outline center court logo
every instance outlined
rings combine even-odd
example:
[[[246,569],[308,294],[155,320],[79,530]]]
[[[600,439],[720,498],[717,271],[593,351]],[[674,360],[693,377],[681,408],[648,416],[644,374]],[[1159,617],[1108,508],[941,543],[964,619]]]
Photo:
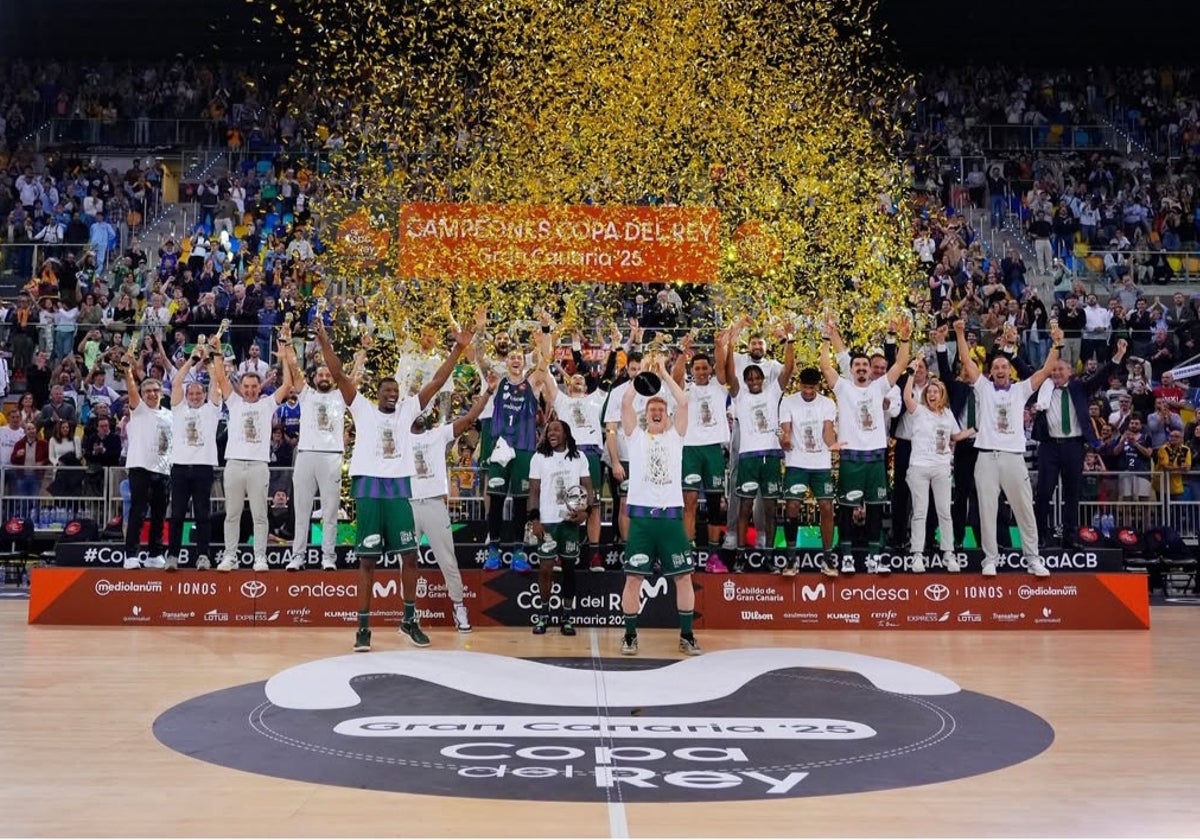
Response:
[[[1049,747],[1054,735],[1046,721],[1005,701],[964,690],[943,675],[900,662],[833,650],[750,649],[725,651],[676,662],[578,659],[546,662],[462,651],[400,651],[317,660],[277,673],[271,680],[216,691],[168,709],[155,723],[155,734],[164,744],[197,759],[252,772],[313,783],[431,795],[526,801],[669,802],[795,798],[926,784],[988,772],[1029,759]]]

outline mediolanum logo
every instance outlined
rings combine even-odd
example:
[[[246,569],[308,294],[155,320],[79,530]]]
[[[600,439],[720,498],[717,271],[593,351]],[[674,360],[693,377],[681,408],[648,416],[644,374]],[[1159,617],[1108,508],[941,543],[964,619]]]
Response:
[[[1035,756],[1054,740],[1047,723],[1015,705],[964,690],[943,675],[905,663],[838,650],[731,649],[664,665],[646,661],[622,661],[623,670],[597,694],[596,663],[586,658],[546,662],[464,651],[395,651],[317,660],[283,671],[267,681],[230,688],[190,700],[165,712],[154,724],[154,733],[168,746],[200,761],[310,783],[433,795],[504,800],[651,803],[793,798],[927,784],[989,772]]]

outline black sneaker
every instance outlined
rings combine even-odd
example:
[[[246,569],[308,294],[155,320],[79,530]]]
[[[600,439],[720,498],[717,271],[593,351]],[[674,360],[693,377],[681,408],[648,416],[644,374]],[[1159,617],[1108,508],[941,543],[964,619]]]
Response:
[[[371,649],[371,631],[368,629],[361,629],[356,632],[356,638],[353,650],[355,652],[369,652]]]
[[[630,656],[638,654],[638,640],[636,635],[625,635],[622,642],[621,651],[622,655],[628,655]]]
[[[560,633],[564,636],[575,636],[576,632],[572,620],[567,618],[560,627]]]
[[[544,635],[547,631],[547,621],[541,616],[536,616],[532,630],[533,635]]]
[[[690,656],[695,656],[699,655],[703,652],[694,636],[695,635],[681,635],[679,642],[679,647],[680,651]]]
[[[407,637],[412,644],[419,647],[426,647],[430,645],[430,640],[420,627],[416,620],[411,621],[405,621],[400,624],[399,632]]]

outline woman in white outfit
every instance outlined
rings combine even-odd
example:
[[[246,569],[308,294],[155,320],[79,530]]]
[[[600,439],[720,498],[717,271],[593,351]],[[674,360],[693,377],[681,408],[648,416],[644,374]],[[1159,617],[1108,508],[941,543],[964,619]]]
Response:
[[[929,379],[919,402],[913,396],[914,377],[909,375],[903,393],[906,409],[912,418],[912,452],[907,481],[911,494],[911,551],[913,555],[911,570],[916,573],[924,573],[926,566],[923,551],[929,495],[932,488],[939,525],[939,542],[946,571],[959,573],[960,567],[954,552],[954,535],[951,512],[952,443],[973,436],[975,429],[962,430],[948,404],[947,388],[939,379]]]

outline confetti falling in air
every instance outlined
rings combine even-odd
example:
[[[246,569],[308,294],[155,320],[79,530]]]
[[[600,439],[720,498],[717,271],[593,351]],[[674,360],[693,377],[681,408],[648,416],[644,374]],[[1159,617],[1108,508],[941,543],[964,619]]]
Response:
[[[805,336],[824,313],[836,315],[846,334],[869,340],[907,297],[914,267],[908,218],[902,208],[907,174],[895,155],[901,135],[897,102],[909,83],[887,60],[886,44],[872,24],[872,5],[856,0],[584,0],[364,0],[350,5],[335,0],[249,1],[265,26],[284,31],[295,50],[296,71],[283,94],[288,106],[319,119],[318,136],[327,142],[326,188],[316,208],[328,224],[356,215],[378,231],[396,231],[401,202],[420,201],[550,205],[671,205],[718,208],[722,243],[719,280],[706,290],[719,318],[748,312],[762,328],[789,326]],[[326,276],[345,278],[366,294],[383,336],[416,341],[427,328],[443,333],[451,317],[464,324],[485,303],[498,323],[520,322],[548,304],[565,326],[607,326],[626,288],[610,283],[552,285],[506,276],[449,282],[397,276],[397,239],[393,237],[377,265],[337,247],[325,255]]]

